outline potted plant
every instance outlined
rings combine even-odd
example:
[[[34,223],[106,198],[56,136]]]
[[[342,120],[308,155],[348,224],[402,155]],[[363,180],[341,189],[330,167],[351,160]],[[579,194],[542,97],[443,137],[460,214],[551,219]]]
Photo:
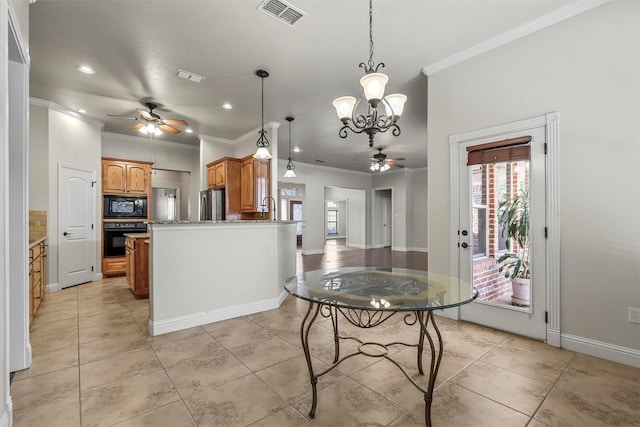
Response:
[[[512,301],[515,305],[529,306],[530,276],[530,254],[529,249],[530,238],[529,227],[530,223],[529,196],[528,190],[521,190],[518,194],[510,200],[501,201],[498,209],[499,223],[502,233],[506,233],[506,245],[507,251],[496,261],[500,264],[499,272],[504,272],[504,277],[511,279],[513,292]]]

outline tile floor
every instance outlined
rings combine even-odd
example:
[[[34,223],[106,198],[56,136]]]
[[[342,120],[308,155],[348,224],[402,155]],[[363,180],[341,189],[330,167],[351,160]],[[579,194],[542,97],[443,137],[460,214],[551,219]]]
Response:
[[[308,374],[299,339],[299,325],[307,304],[290,296],[279,309],[155,337],[147,334],[148,300],[133,297],[122,277],[82,285],[47,295],[30,331],[34,357],[32,367],[16,373],[11,386],[15,426],[71,427],[76,426],[248,426],[275,427],[424,426],[424,402],[421,394],[387,360],[353,357],[319,381],[319,401],[315,420],[306,418],[311,402]],[[439,317],[438,322],[444,336],[445,352],[434,395],[433,420],[434,426],[640,426],[640,370],[565,350],[492,329]],[[314,325],[313,364],[319,368],[330,362],[333,356],[331,325],[325,320]],[[408,335],[410,330],[397,319],[367,332],[385,343]],[[414,353],[409,349],[395,352],[394,357],[413,374],[415,381],[425,382],[415,371]],[[324,263],[321,256],[302,266]]]

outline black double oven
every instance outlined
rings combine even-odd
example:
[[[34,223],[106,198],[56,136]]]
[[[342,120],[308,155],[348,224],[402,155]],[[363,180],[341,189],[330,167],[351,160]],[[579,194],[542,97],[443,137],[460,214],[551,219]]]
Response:
[[[105,258],[120,257],[125,257],[125,234],[134,233],[143,233],[147,231],[147,226],[144,222],[147,218],[147,209],[148,205],[146,196],[128,196],[104,195],[103,206],[103,246],[104,244],[103,253]]]

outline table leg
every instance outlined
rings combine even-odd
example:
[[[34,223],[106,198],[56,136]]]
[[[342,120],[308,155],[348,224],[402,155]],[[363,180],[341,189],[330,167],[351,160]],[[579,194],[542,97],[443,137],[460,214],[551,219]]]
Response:
[[[339,359],[340,349],[339,331],[338,326],[338,320],[337,309],[334,307],[329,307],[332,323],[334,335],[334,359],[333,364],[337,363]]]
[[[312,326],[319,313],[320,305],[310,301],[308,309],[304,317],[301,325],[300,334],[303,348],[309,372],[312,389],[312,406],[309,414],[310,418],[314,418],[317,404],[317,387],[318,377],[314,374],[309,347],[309,333]]]
[[[431,407],[434,387],[443,354],[443,339],[435,321],[433,311],[428,311],[425,321],[424,315],[421,314],[418,318],[422,332],[421,338],[426,337],[429,343],[431,351],[430,371],[427,389],[424,394],[425,404],[425,421],[427,427],[431,427]],[[434,341],[427,329],[429,321],[431,322],[436,333],[437,341],[437,350]]]
[[[419,334],[420,334],[418,342],[417,351],[417,362],[419,373],[422,375],[424,375],[422,360],[425,333],[422,326],[419,329]],[[415,315],[421,325],[424,323],[424,312],[416,312]]]

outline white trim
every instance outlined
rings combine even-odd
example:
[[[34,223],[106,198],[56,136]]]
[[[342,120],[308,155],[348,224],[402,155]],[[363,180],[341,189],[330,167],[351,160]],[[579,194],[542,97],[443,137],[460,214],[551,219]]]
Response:
[[[156,139],[151,140],[149,137],[143,137],[136,135],[131,135],[116,133],[106,132],[102,132],[102,138],[107,137],[118,140],[131,141],[138,143],[150,144],[167,147],[174,148],[185,149],[193,151],[199,151],[199,146],[169,141]]]
[[[228,307],[226,308],[183,316],[156,322],[149,320],[148,327],[150,336],[155,336],[216,322],[247,315],[279,308],[283,301],[289,295],[284,289],[276,298]]]
[[[236,141],[224,138],[217,137],[200,134],[199,133],[198,138],[201,143],[204,142],[210,142],[226,144],[231,145],[235,145]]]
[[[429,253],[428,248],[414,247],[410,247],[409,246],[408,251],[419,252]]]
[[[85,122],[91,125],[100,129],[103,129],[105,125],[103,122],[98,121],[86,116],[66,107],[51,101],[30,97],[29,100],[29,105],[32,105],[42,107],[62,113],[71,117]]]
[[[30,57],[28,49],[28,45],[23,39],[19,21],[16,15],[12,2],[11,1],[7,3],[8,16],[8,20],[9,32],[13,33],[22,62],[24,64],[28,67],[30,67]]]
[[[394,251],[403,252],[407,252],[410,250],[406,247],[396,247],[392,246],[391,250]]]
[[[59,283],[51,283],[46,285],[45,290],[46,293],[51,293],[56,292],[61,290]]]
[[[635,367],[640,369],[640,350],[620,346],[573,335],[567,334],[561,334],[561,347],[569,350],[578,352]]]
[[[312,250],[304,250],[302,251],[302,255],[310,255],[323,254],[325,250],[321,249],[314,249]]]
[[[573,17],[610,2],[612,0],[577,0],[556,10],[503,33],[434,63],[427,65],[422,68],[422,72],[427,76],[443,70],[518,39],[553,25],[569,19]]]
[[[555,112],[545,115],[547,148],[546,165],[546,224],[548,235],[546,243],[546,309],[548,313],[547,334],[547,343],[559,348],[561,344],[560,335],[560,255],[560,211],[559,152],[559,114]]]
[[[7,399],[4,410],[0,416],[0,427],[8,427],[12,426],[13,422],[12,403],[11,396],[8,396]]]

